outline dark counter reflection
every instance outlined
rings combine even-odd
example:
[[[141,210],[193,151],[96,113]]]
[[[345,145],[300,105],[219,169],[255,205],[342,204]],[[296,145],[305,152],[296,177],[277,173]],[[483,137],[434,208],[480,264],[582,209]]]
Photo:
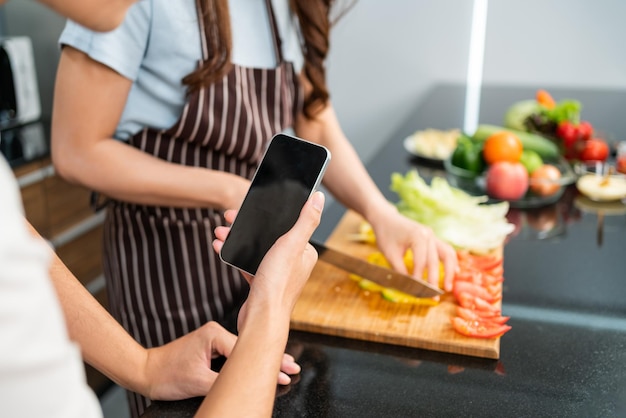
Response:
[[[574,186],[570,186],[564,192],[563,196],[556,203],[541,207],[524,209],[514,208],[509,209],[506,217],[509,222],[515,225],[515,229],[509,236],[507,241],[513,238],[531,240],[545,240],[558,239],[564,236],[567,232],[568,225],[581,220],[581,212],[573,203],[578,194]]]
[[[331,408],[330,401],[333,397],[331,395],[331,379],[329,373],[329,360],[321,346],[305,344],[297,341],[290,341],[285,351],[293,356],[302,368],[301,374],[292,377],[292,384],[278,389],[274,409],[273,417],[327,417]]]
[[[362,355],[368,359],[375,353],[377,360],[377,368],[381,367],[379,361],[387,362],[391,365],[405,365],[408,373],[429,363],[444,365],[443,374],[454,375],[471,370],[493,373],[501,376],[505,375],[504,365],[498,360],[489,359],[424,350],[415,348],[363,341],[297,331],[292,331],[286,352],[294,356],[302,368],[300,375],[295,377],[290,385],[278,390],[273,417],[318,417],[337,416],[337,406],[330,403],[342,396],[337,394],[351,389],[340,386],[338,374],[343,373],[338,367],[345,363],[339,358],[346,355],[353,357]],[[432,373],[432,369],[423,371],[426,374]]]

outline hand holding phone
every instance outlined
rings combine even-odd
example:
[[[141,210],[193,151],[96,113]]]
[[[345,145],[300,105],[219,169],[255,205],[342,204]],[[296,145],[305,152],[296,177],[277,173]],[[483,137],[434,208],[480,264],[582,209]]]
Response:
[[[226,263],[252,275],[256,274],[257,269],[262,259],[277,239],[291,229],[297,220],[303,206],[320,183],[330,158],[330,152],[323,146],[301,139],[283,134],[278,134],[272,138],[252,180],[250,187],[220,251],[220,257]]]

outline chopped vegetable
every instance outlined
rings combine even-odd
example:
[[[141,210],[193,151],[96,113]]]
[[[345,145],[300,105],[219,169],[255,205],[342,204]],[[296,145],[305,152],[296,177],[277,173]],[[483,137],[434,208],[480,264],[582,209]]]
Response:
[[[430,186],[421,178],[416,170],[411,170],[404,176],[398,173],[392,175],[391,189],[399,194],[400,200],[397,205],[399,211],[404,215],[432,228],[436,236],[459,249],[470,249],[480,252],[487,252],[502,245],[507,236],[516,228],[506,220],[506,214],[509,208],[508,202],[485,205],[481,204],[487,201],[487,196],[472,196],[459,189],[450,186],[444,178],[438,177],[433,178]]]
[[[381,292],[384,288],[384,287],[364,278],[360,278],[358,284],[361,289],[369,291],[377,292]]]
[[[466,251],[457,251],[457,256],[459,260],[459,271],[455,274],[453,294],[458,304],[455,317],[450,319],[454,330],[461,334],[469,337],[484,338],[495,338],[502,335],[512,328],[505,324],[510,317],[502,316],[499,303],[502,297],[502,258],[493,254],[477,256]]]
[[[510,326],[493,322],[475,320],[469,321],[459,317],[453,317],[451,320],[453,328],[459,333],[466,336],[478,338],[495,338],[501,336],[512,328]]]
[[[395,289],[385,287],[354,274],[350,274],[351,279],[357,281],[360,288],[367,291],[376,292],[380,292],[383,299],[391,302],[417,305],[434,306],[439,303],[438,299],[430,298],[418,298]],[[392,266],[381,252],[373,252],[367,258],[367,262],[388,268]],[[411,251],[407,251],[404,256],[404,262],[408,271],[413,271],[413,257]],[[443,286],[444,274],[444,268],[440,262],[439,271],[440,286]],[[424,278],[428,275],[425,269]]]
[[[476,311],[461,307],[462,306],[457,306],[457,316],[458,316],[468,321],[486,321],[495,323],[499,324],[503,324],[507,322],[511,318],[507,316],[489,317],[483,317],[479,315]]]
[[[458,280],[454,282],[454,288],[453,292],[455,295],[459,295],[464,292],[476,297],[478,297],[490,303],[494,303],[502,299],[497,287],[489,287],[478,284],[468,281],[460,281]],[[456,297],[459,299],[460,295]]]
[[[381,292],[382,297],[386,300],[391,302],[398,303],[418,305],[435,306],[440,302],[436,299],[430,298],[418,298],[406,293],[390,288],[383,288]]]

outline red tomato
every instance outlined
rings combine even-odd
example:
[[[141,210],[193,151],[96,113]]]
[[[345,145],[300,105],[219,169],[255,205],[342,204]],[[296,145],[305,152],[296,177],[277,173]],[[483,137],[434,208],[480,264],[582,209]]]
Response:
[[[589,140],[592,137],[593,133],[593,128],[590,122],[586,121],[581,121],[577,128],[578,129],[578,133],[581,139],[585,141]]]
[[[460,305],[465,308],[478,311],[482,311],[483,315],[480,316],[500,316],[500,309],[487,301],[486,300],[467,292],[461,291],[454,295]]]
[[[468,321],[459,317],[453,317],[451,320],[453,328],[460,334],[471,337],[484,338],[495,338],[501,336],[512,328],[510,326],[502,324],[488,323],[482,321]]]
[[[459,260],[459,264],[465,266],[469,266],[483,271],[490,270],[499,266],[502,264],[502,258],[494,255],[477,255],[471,254],[466,251],[460,251],[456,253]]]
[[[492,322],[498,324],[503,324],[507,322],[510,317],[506,316],[497,316],[487,317],[481,316],[479,312],[458,306],[457,307],[457,316],[462,318],[468,321],[483,321]]]
[[[580,159],[583,161],[603,161],[607,159],[609,152],[609,148],[606,142],[599,138],[592,138],[585,142],[584,147],[580,154]]]
[[[493,276],[500,277],[503,279],[502,277],[503,275],[504,269],[502,264],[485,272]]]
[[[465,281],[475,283],[479,285],[487,287],[488,286],[497,284],[503,281],[503,276],[496,276],[489,273],[485,272],[469,267],[463,267],[455,274],[454,281]]]
[[[499,300],[503,297],[501,296],[502,290],[502,282],[497,283],[489,284],[484,285],[487,290],[490,294],[496,296]]]
[[[487,288],[475,283],[467,281],[455,281],[454,286],[453,293],[458,300],[460,293],[467,293],[471,295],[482,299],[490,303],[493,303],[501,299],[500,294],[493,294],[488,291]]]
[[[467,268],[460,268],[456,273],[454,277],[454,281],[466,281],[483,285],[483,273],[475,269]]]
[[[565,148],[571,148],[575,144],[578,139],[578,132],[575,126],[569,121],[565,120],[560,122],[557,127],[556,134],[558,137],[562,139]]]

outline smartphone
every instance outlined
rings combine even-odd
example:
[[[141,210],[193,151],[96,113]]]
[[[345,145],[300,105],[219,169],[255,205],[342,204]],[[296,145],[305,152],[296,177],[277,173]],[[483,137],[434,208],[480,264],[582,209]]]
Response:
[[[319,184],[331,157],[328,149],[320,145],[298,138],[283,134],[278,134],[272,138],[254,175],[247,193],[220,252],[222,261],[252,275],[256,274],[259,265],[267,252],[279,237],[283,235],[293,227],[304,205]]]

